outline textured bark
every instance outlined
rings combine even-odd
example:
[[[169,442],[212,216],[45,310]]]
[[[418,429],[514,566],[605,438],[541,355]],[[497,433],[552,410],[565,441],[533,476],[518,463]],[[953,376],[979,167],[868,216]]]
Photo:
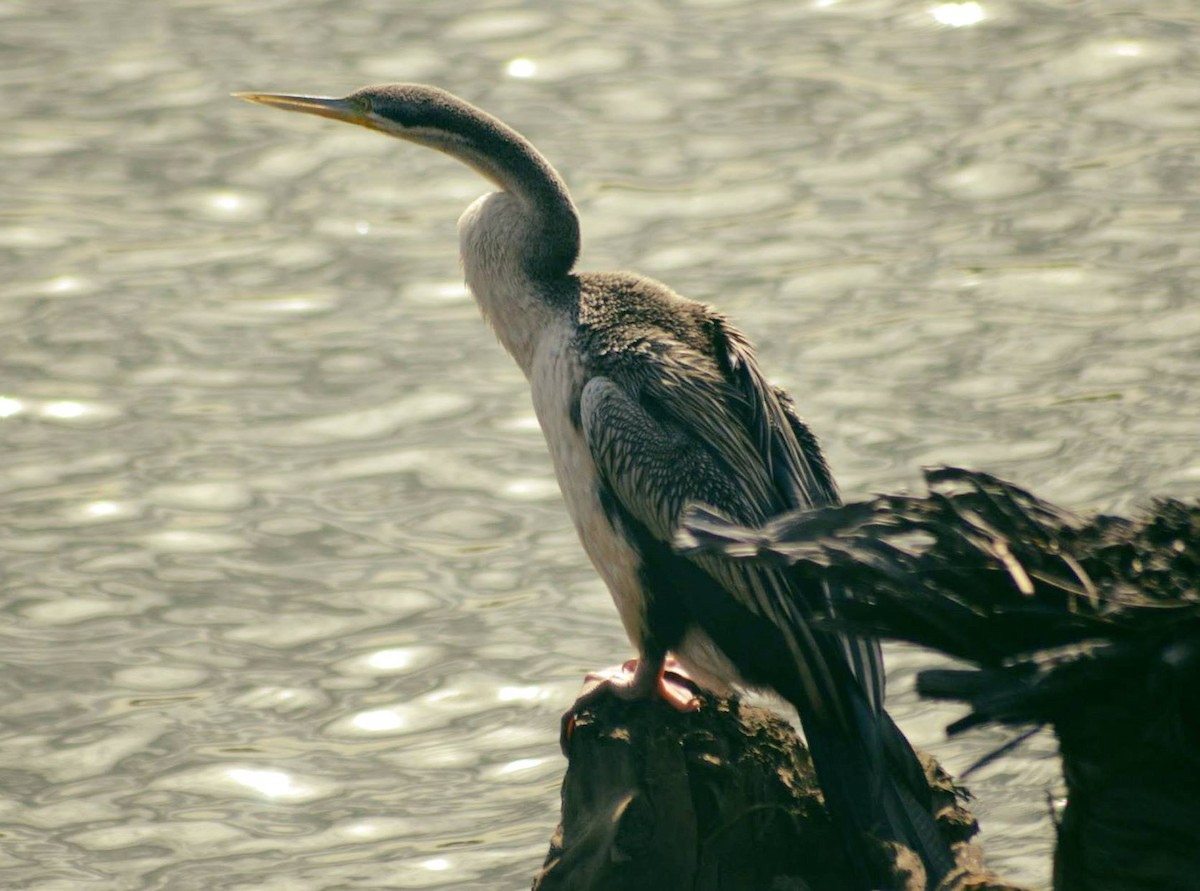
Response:
[[[1193,742],[1167,734],[1147,732],[1148,728],[1162,728],[1162,714],[1148,714],[1159,703],[1145,696],[1138,700],[1115,691],[1113,696],[1087,704],[1056,723],[1069,799],[1059,824],[1054,873],[1056,889],[1099,891],[1194,891],[1200,887],[1200,753]]]
[[[573,731],[563,743],[570,762],[562,785],[562,816],[543,868],[533,883],[534,891],[750,891],[755,888],[782,891],[841,891],[848,883],[846,857],[823,806],[807,751],[792,727],[769,711],[705,695],[699,712],[679,713],[659,702],[626,702],[608,694],[598,698],[576,714]],[[979,891],[1017,889],[982,871],[980,850],[967,841],[978,829],[954,785],[930,758],[925,764],[935,795],[938,820],[961,865],[939,888]],[[923,889],[926,885],[920,860],[911,852],[865,838],[861,855],[891,864],[895,889]]]

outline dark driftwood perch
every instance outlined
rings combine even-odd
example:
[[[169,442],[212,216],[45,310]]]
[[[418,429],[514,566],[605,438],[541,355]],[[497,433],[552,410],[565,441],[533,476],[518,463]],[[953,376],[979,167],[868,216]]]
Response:
[[[769,891],[843,891],[849,876],[840,844],[824,811],[806,750],[789,724],[765,710],[702,694],[703,706],[697,713],[681,714],[658,702],[626,702],[608,695],[579,712],[574,730],[565,747],[570,763],[562,785],[562,820],[553,837],[544,868],[534,882],[534,891]],[[949,779],[930,759],[927,765],[941,826],[961,865],[940,888],[1007,891],[1016,889],[983,873],[978,849],[966,841],[978,830]],[[864,847],[863,855],[894,864],[895,889],[924,889],[924,872],[916,855],[880,844]]]
[[[838,576],[861,600],[844,608],[841,617],[860,629],[929,646],[976,666],[972,669],[927,671],[917,681],[923,695],[967,702],[973,711],[949,728],[952,734],[984,722],[1052,726],[1059,739],[1068,794],[1055,853],[1056,889],[1200,889],[1200,505],[1162,499],[1134,520],[1108,516],[1081,518],[987,474],[944,468],[927,472],[928,496],[881,496],[870,502],[780,518],[758,531],[730,527],[711,514],[696,512],[688,546],[713,548],[736,558],[783,560],[804,577]]]

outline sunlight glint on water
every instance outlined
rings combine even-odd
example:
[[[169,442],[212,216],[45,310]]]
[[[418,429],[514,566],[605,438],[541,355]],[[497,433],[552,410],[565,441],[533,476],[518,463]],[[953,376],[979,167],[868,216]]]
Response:
[[[3,11],[4,211],[0,215],[0,399],[4,694],[0,701],[5,886],[39,891],[214,888],[529,887],[558,815],[558,718],[588,670],[630,655],[614,610],[568,527],[521,374],[495,344],[459,280],[454,220],[486,186],[443,156],[325,121],[274,114],[227,97],[247,88],[337,94],[380,79],[433,81],[480,103],[524,131],[563,171],[583,216],[585,268],[635,268],[726,311],[758,344],[766,372],[795,395],[849,496],[914,484],[921,464],[953,462],[1000,472],[1067,506],[1125,511],[1155,494],[1200,494],[1200,333],[1196,67],[1200,14],[1186,5],[958,3],[757,0],[673,5],[463,3],[90,2],[52,0]],[[1058,784],[1052,741],[1043,735],[971,779],[991,866],[1044,888],[1052,839],[1047,798]],[[916,702],[911,680],[931,658],[897,646],[890,656],[893,713],[914,739],[959,771],[1008,737],[992,729],[943,740],[955,710]]]

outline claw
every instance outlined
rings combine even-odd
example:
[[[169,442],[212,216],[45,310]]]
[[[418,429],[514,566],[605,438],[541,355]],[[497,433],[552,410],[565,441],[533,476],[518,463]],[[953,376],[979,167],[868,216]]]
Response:
[[[561,718],[560,741],[564,754],[575,730],[577,714],[606,692],[628,701],[658,697],[677,711],[685,713],[698,710],[702,702],[696,694],[697,686],[681,665],[671,656],[657,666],[653,662],[631,659],[620,665],[589,672],[585,677],[582,692],[573,705]]]

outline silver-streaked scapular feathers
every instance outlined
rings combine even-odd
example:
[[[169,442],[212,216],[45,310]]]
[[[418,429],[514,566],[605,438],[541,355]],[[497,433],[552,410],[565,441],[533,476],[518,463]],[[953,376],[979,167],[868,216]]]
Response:
[[[260,93],[238,94],[249,101],[354,123],[439,150],[473,167],[499,189],[475,201],[458,220],[465,279],[487,320],[529,380],[535,407],[568,509],[586,551],[608,586],[641,661],[629,694],[653,694],[668,653],[673,653],[698,681],[721,692],[740,687],[774,691],[795,706],[801,719],[824,795],[854,860],[860,832],[898,841],[918,850],[934,883],[952,862],[923,803],[928,792],[915,754],[882,709],[883,675],[877,644],[814,629],[809,618],[836,600],[833,590],[799,590],[782,569],[678,552],[671,545],[685,506],[699,502],[735,523],[754,526],[783,511],[837,503],[839,496],[816,441],[785,394],[767,383],[745,338],[717,312],[654,281],[631,274],[574,273],[580,243],[577,214],[562,179],[530,143],[503,123],[445,91],[419,84],[371,86],[340,99]],[[879,884],[864,863],[861,886]]]

